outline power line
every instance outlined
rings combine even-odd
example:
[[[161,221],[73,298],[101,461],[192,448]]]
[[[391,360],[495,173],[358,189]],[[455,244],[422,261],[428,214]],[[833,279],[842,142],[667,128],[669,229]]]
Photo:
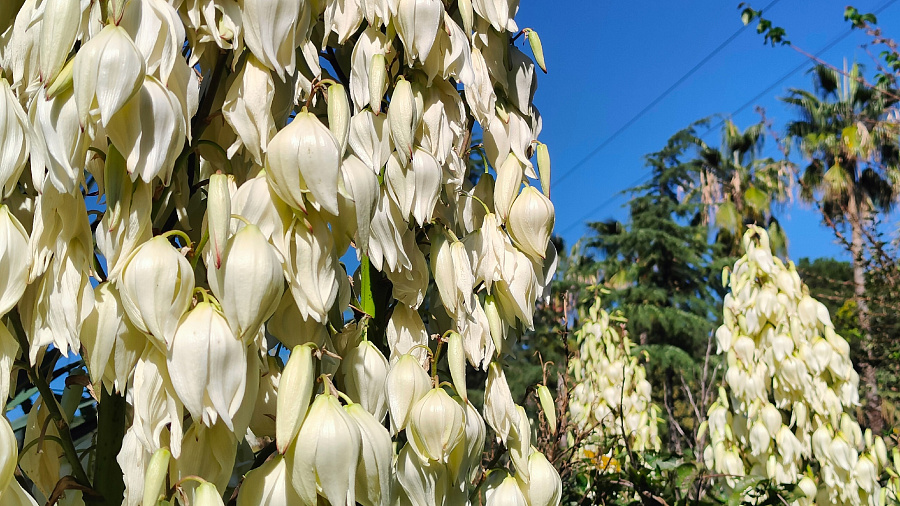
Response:
[[[577,170],[606,147],[621,134],[629,128],[682,84],[743,32],[747,28],[746,24],[736,31],[659,95],[579,161],[559,177],[553,184],[557,187]],[[773,0],[759,12],[765,11],[782,0]]]
[[[790,77],[808,65],[809,61],[805,61],[797,66],[774,82],[762,91],[733,111],[728,117],[735,116],[767,94]],[[622,193],[617,193],[597,206],[577,220],[573,222],[559,233],[564,234],[576,226],[583,223],[586,219],[603,209],[618,198]],[[819,57],[854,32],[851,29],[833,39],[825,46],[816,52],[814,56]],[[714,130],[724,125],[725,119],[721,119],[718,123],[710,127],[702,134],[698,136],[702,138]],[[651,175],[643,175],[627,186],[631,188],[650,179]],[[898,0],[889,0],[872,13],[879,14]],[[567,174],[571,173],[573,169],[588,159],[584,160],[571,169]]]

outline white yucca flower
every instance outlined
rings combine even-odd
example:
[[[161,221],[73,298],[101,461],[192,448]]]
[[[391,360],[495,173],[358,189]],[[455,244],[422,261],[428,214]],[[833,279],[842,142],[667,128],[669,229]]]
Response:
[[[865,439],[858,423],[848,413],[858,402],[858,377],[850,362],[848,342],[835,333],[826,308],[808,294],[808,288],[802,284],[793,263],[786,263],[772,255],[766,231],[752,226],[743,237],[744,254],[726,274],[731,292],[725,298],[725,323],[716,333],[719,352],[725,354],[728,365],[725,375],[727,387],[720,389],[719,398],[710,408],[708,417],[709,445],[704,451],[705,465],[720,472],[739,476],[749,474],[772,479],[779,483],[798,483],[807,495],[801,504],[813,504],[819,501],[854,505],[871,504],[881,493],[876,477],[888,459],[878,457],[877,444],[868,430]],[[724,481],[733,487],[738,477],[729,477]]]
[[[0,505],[37,504],[11,475],[16,462],[36,495],[72,506],[120,477],[103,466],[116,458],[125,487],[122,505],[267,505],[511,504],[554,505],[560,501],[557,474],[533,445],[531,422],[512,398],[501,363],[524,328],[533,328],[536,298],[546,295],[556,266],[547,149],[537,139],[543,123],[533,103],[537,67],[546,68],[537,34],[528,28],[517,37],[517,0],[16,0],[0,4],[0,295],[0,398],[22,395],[15,382],[22,367],[40,391],[57,356],[81,353],[88,371],[70,370],[62,399],[38,399],[27,415],[25,446],[20,458],[0,421]],[[839,430],[820,448],[845,472],[854,472],[862,484],[873,482],[869,456],[853,457],[862,436],[841,420]],[[850,374],[826,335],[799,351],[813,358],[785,373],[800,377],[810,371]],[[82,401],[84,387],[100,406],[96,445],[82,445],[67,427]],[[489,425],[504,443],[509,470],[491,471],[483,487],[481,465]],[[796,447],[785,433],[755,431],[760,453],[776,443]],[[483,132],[484,171],[471,161],[478,132]],[[773,299],[760,304],[759,320],[779,311]],[[844,402],[846,391],[821,399],[827,410]],[[483,409],[470,403],[470,391],[485,389]],[[486,385],[475,384],[469,366],[488,372]],[[543,195],[535,189],[534,153],[538,155]],[[804,318],[819,318],[818,308],[804,303]],[[786,357],[799,349],[781,341],[778,351]],[[527,38],[532,52],[519,51]],[[34,443],[43,434],[57,439]]]

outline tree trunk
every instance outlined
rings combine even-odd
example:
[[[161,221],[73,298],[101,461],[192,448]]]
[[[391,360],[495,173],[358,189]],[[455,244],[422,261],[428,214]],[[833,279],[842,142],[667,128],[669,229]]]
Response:
[[[664,403],[668,414],[669,434],[669,442],[670,450],[677,455],[682,455],[682,449],[681,438],[678,423],[675,418],[674,409],[674,393],[672,385],[673,374],[670,368],[665,372],[664,395]]]
[[[876,434],[882,434],[884,425],[874,363],[875,359],[872,344],[871,327],[869,309],[866,297],[866,286],[864,264],[864,246],[863,229],[868,215],[865,204],[859,197],[856,192],[851,192],[848,204],[848,219],[851,229],[851,241],[852,267],[854,294],[860,328],[863,334],[862,344],[865,358],[860,364],[861,378],[865,385],[865,409],[869,427]]]

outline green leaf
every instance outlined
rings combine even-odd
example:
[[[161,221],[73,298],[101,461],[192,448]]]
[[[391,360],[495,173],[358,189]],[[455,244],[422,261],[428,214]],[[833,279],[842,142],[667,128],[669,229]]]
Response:
[[[844,128],[841,135],[843,141],[851,151],[857,151],[859,148],[858,130],[855,124]]]
[[[750,186],[745,193],[744,198],[746,203],[755,211],[762,213],[768,210],[769,204],[769,198],[767,194],[754,186]]]
[[[761,477],[752,476],[748,476],[739,479],[732,491],[727,502],[727,506],[740,506],[743,502],[745,494],[750,490],[758,486],[765,479]]]
[[[716,213],[716,225],[720,228],[735,234],[739,231],[741,222],[739,214],[734,203],[730,201],[727,201],[720,205]]]

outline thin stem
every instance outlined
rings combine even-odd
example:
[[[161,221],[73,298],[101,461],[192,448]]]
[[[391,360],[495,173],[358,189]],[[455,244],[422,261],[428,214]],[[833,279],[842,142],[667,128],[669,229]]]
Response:
[[[66,458],[72,469],[73,475],[77,482],[83,486],[90,487],[91,483],[78,457],[78,453],[73,442],[69,426],[62,413],[56,398],[46,380],[34,366],[29,364],[27,371],[32,383],[37,387],[51,418],[55,423],[59,436],[59,442],[64,451]],[[27,353],[29,346],[18,310],[10,313],[10,321],[14,328],[16,336],[23,353]]]
[[[161,234],[162,237],[167,238],[173,236],[177,236],[181,238],[185,241],[185,246],[191,246],[192,242],[189,236],[184,232],[180,230],[174,229]]]
[[[192,270],[195,270],[198,262],[202,254],[204,248],[209,239],[209,232],[210,231],[206,230],[203,235],[200,242],[196,248],[192,250],[192,257],[190,262]]]
[[[63,446],[61,439],[55,436],[45,434],[40,437],[30,441],[26,444],[23,447],[19,452],[18,457],[18,462],[21,462],[21,460],[24,456],[32,447],[41,443],[45,440],[49,440],[55,442],[61,446]]]

